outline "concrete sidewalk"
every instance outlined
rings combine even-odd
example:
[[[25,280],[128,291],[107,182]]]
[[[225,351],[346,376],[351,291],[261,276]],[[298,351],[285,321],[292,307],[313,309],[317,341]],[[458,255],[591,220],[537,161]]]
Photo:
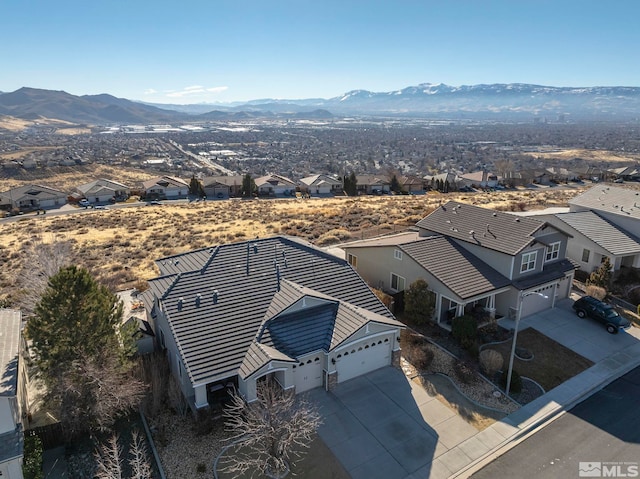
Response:
[[[479,433],[464,441],[442,455],[434,459],[431,477],[437,479],[446,477],[459,478],[466,478],[493,460],[517,445],[540,428],[557,418],[563,413],[619,377],[640,365],[640,328],[634,328],[616,335],[609,335],[601,325],[581,322],[580,328],[571,328],[565,323],[574,321],[575,314],[567,315],[567,306],[571,302],[565,302],[558,309],[528,318],[522,326],[529,326],[537,329],[583,355],[597,360],[593,366]],[[596,335],[584,334],[584,329],[594,331]],[[559,321],[549,321],[549,315],[554,315]],[[566,334],[566,330],[573,330],[574,334]],[[412,479],[418,479],[418,476],[408,476]],[[449,473],[441,473],[444,469]]]

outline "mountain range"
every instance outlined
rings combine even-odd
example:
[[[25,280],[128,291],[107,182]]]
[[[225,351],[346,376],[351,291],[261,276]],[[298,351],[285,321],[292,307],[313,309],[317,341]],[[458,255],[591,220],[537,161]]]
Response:
[[[365,90],[354,90],[337,97],[326,99],[318,98],[295,100],[266,99],[230,104],[165,105],[144,103],[115,97],[107,94],[77,96],[61,91],[44,90],[24,87],[11,93],[0,93],[0,114],[30,120],[41,118],[57,119],[80,124],[168,123],[213,120],[228,120],[263,117],[272,118],[305,118],[326,119],[336,115],[416,117],[439,119],[484,119],[500,121],[530,121],[534,118],[556,119],[561,116],[567,120],[620,121],[637,120],[640,116],[640,87],[555,87],[526,84],[501,84],[458,86],[425,83],[390,92],[373,92]]]

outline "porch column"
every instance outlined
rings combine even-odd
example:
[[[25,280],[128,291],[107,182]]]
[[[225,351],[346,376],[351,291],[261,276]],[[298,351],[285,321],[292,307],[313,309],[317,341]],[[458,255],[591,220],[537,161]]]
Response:
[[[495,319],[495,311],[496,313],[495,304],[495,294],[491,294],[487,299],[488,299],[487,304],[487,310],[489,314],[491,319]]]
[[[195,405],[198,409],[210,406],[209,405],[207,399],[206,385],[200,385],[194,387],[195,397]]]
[[[442,300],[442,296],[438,293],[436,293],[436,299],[435,303],[436,305],[434,314],[435,314],[437,324],[440,324],[441,320],[441,316],[442,304],[441,306]]]
[[[466,305],[461,303],[457,303],[456,310],[456,317],[462,316],[466,313],[465,312],[464,310]]]
[[[555,282],[553,286],[552,299],[552,308],[555,308],[555,304],[556,300],[557,291],[559,284],[558,282]]]

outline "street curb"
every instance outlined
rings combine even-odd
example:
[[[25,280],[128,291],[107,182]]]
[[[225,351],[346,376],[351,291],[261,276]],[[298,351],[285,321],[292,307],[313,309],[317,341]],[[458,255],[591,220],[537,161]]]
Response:
[[[526,426],[494,448],[458,471],[449,476],[450,479],[464,479],[468,478],[496,459],[521,443],[534,434],[550,424],[576,405],[581,402],[640,365],[640,358],[635,359],[598,383],[593,385],[588,389],[569,400],[566,404],[560,405],[539,418],[533,420],[532,424]],[[528,419],[530,420],[535,417],[535,415]]]

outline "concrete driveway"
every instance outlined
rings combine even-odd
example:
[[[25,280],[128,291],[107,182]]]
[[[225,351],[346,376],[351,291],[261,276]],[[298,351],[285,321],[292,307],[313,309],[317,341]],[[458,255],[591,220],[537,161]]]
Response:
[[[386,367],[341,384],[331,393],[316,389],[309,392],[309,398],[318,406],[324,422],[319,431],[319,435],[354,479],[386,479],[448,477],[450,470],[436,470],[443,467],[437,462],[431,463],[438,457],[478,433],[476,429],[418,385],[409,380],[401,371],[391,367]]]
[[[588,318],[580,319],[572,309],[573,299],[565,299],[558,302],[555,308],[532,315],[522,319],[520,324],[519,331],[528,327],[532,327],[548,337],[594,362],[598,362],[637,343],[640,339],[640,329],[633,326],[628,330],[621,331],[617,334],[609,334],[603,325],[595,320]],[[498,324],[508,329],[513,328],[515,324],[513,320],[501,319]]]

